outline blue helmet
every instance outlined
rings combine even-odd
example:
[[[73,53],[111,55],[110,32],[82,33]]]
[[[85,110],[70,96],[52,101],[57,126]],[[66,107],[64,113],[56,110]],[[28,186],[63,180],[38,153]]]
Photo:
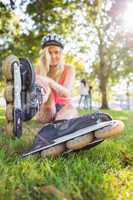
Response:
[[[54,45],[58,46],[62,48],[64,48],[64,41],[62,37],[56,34],[49,34],[45,36],[42,38],[41,45],[41,47],[42,49],[47,46]]]

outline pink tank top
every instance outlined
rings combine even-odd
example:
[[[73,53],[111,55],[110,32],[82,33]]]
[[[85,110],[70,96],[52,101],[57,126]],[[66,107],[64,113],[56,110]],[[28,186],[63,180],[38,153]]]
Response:
[[[72,104],[72,98],[70,97],[63,97],[59,95],[56,91],[53,91],[53,97],[56,105],[57,104],[64,105],[68,105]],[[63,87],[66,78],[68,74],[67,72],[67,68],[65,68],[63,72],[59,81],[59,85],[60,83]]]

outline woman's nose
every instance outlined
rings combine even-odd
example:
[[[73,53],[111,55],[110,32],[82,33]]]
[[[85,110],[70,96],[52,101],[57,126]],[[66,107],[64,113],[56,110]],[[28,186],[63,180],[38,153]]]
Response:
[[[51,58],[56,58],[56,55],[55,54],[51,54]]]

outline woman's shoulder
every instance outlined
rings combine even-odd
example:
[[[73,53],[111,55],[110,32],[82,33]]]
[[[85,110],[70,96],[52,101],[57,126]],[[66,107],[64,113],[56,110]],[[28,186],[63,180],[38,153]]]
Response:
[[[70,72],[68,71],[73,72],[75,71],[73,66],[70,64],[64,64],[64,70]]]
[[[73,68],[73,65],[69,64],[64,64],[64,67],[67,68]]]

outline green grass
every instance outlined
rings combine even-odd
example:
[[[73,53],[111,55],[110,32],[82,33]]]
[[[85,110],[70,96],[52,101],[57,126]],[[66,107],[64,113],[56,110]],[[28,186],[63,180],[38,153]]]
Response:
[[[125,125],[124,133],[119,137],[105,141],[91,150],[88,150],[66,156],[61,156],[57,159],[51,158],[44,159],[35,157],[31,157],[22,161],[19,155],[31,144],[35,134],[42,126],[33,121],[29,122],[24,125],[24,136],[20,139],[10,139],[4,135],[4,129],[6,122],[4,116],[4,110],[0,110],[0,176],[0,199],[5,200],[24,199],[29,200],[33,199],[37,200],[54,200],[58,199],[62,200],[64,195],[64,199],[81,200],[133,200],[133,112],[129,111],[103,111],[110,113],[114,119],[120,119],[124,121]],[[81,114],[85,114],[87,112],[79,110]],[[51,186],[51,188],[46,188],[46,186]]]

